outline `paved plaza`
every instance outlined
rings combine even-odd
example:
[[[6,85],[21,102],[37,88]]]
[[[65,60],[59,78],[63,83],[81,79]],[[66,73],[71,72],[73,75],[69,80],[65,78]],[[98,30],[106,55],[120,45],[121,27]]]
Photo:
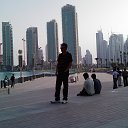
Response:
[[[120,87],[114,91],[112,88],[113,84],[112,81],[112,77],[110,74],[102,73],[96,73],[98,78],[102,81],[102,91],[100,95],[96,95],[88,97],[79,97],[75,95],[82,89],[84,80],[81,73],[79,76],[79,81],[75,83],[69,83],[69,104],[50,104],[50,101],[54,99],[55,77],[45,77],[37,79],[33,81],[29,81],[15,85],[15,87],[10,90],[10,94],[0,92],[0,128],[128,128],[128,87]]]

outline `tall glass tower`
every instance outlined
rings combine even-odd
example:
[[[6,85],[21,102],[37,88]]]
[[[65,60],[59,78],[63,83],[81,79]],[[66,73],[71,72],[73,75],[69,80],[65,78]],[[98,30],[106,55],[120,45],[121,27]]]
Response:
[[[10,23],[8,22],[2,22],[2,36],[3,50],[3,64],[7,71],[8,70],[12,70],[13,68],[13,40],[12,27]]]
[[[58,53],[59,55],[58,42],[58,29],[57,24],[55,20],[51,20],[53,21],[47,22],[47,49],[48,57],[48,61],[55,62],[57,59]]]
[[[38,36],[37,27],[29,27],[26,32],[26,37],[27,51],[27,65],[29,69],[33,69],[31,68],[36,67],[38,59]]]
[[[77,18],[77,14],[75,10],[75,6],[74,6],[67,4],[66,6],[62,7],[62,26],[63,38],[63,42],[68,44],[68,51],[72,54],[73,60],[73,65],[77,65],[78,63],[78,45],[79,47],[78,40],[78,27]]]

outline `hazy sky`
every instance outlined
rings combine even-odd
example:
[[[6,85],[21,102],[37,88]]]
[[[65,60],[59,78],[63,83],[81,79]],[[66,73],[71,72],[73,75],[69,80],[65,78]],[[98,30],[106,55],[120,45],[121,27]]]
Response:
[[[62,43],[62,35],[61,14],[61,7],[65,6],[66,4],[70,4],[76,7],[76,11],[78,14],[78,27],[79,39],[79,43],[82,48],[82,56],[84,56],[86,52],[86,49],[89,49],[92,54],[94,59],[96,56],[96,31],[102,29],[104,36],[104,37],[108,42],[108,38],[112,32],[124,34],[125,38],[128,33],[128,0],[0,0],[0,24],[1,22],[0,29],[0,42],[2,42],[2,32],[1,34],[2,28],[1,28],[3,20],[4,21],[9,21],[12,25],[13,29],[14,45],[14,60],[15,60],[14,64],[17,64],[18,56],[18,52],[16,52],[20,49],[23,49],[23,44],[22,40],[23,36],[25,39],[26,29],[29,27],[38,27],[39,42],[39,46],[43,48],[43,52],[45,50],[45,46],[47,41],[46,30],[46,22],[50,21],[50,20],[54,19],[56,20],[58,24],[59,34],[59,43]]]

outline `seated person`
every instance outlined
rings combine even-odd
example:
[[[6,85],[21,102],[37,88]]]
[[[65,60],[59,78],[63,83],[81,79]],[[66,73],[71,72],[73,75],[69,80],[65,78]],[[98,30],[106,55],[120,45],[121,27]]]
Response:
[[[84,73],[83,76],[85,80],[84,85],[82,91],[79,91],[81,92],[76,95],[78,96],[91,96],[95,94],[94,87],[94,83],[92,79],[90,79],[88,73]]]
[[[100,80],[96,78],[96,74],[92,74],[91,76],[94,82],[94,86],[95,94],[100,94],[102,86]]]

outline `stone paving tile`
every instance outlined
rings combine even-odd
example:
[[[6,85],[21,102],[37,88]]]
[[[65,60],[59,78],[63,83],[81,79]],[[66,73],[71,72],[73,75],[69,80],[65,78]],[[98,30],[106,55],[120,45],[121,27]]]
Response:
[[[10,96],[6,96],[0,97],[0,128],[128,128],[128,102],[128,88],[122,87],[116,90],[112,91],[112,85],[111,76],[107,74],[102,74],[98,73],[97,75],[102,81],[103,85],[102,94],[89,97],[76,97],[76,93],[80,91],[83,81],[82,77],[80,78],[80,82],[72,84],[69,88],[69,103],[64,105],[60,104],[50,104],[49,102],[54,93],[54,87],[52,86],[45,87],[40,86],[42,80],[32,82],[31,87],[27,85],[21,87],[17,87],[13,92]],[[37,87],[31,88],[37,83],[38,89]],[[26,90],[23,89],[26,88]]]

